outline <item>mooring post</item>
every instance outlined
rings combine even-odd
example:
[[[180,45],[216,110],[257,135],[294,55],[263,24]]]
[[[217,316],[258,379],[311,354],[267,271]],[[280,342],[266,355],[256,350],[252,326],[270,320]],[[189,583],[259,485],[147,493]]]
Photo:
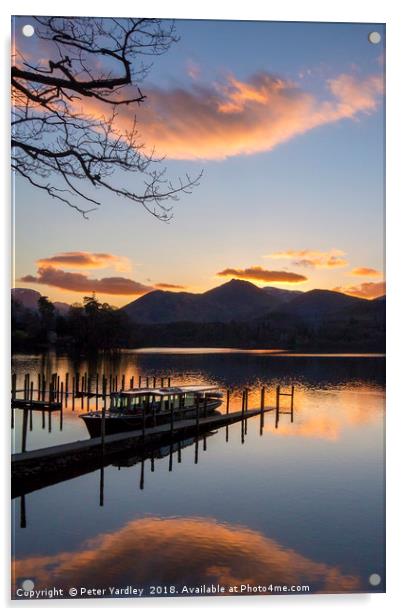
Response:
[[[24,408],[23,411],[22,433],[22,453],[26,452],[27,437],[28,421],[28,409]]]
[[[59,397],[60,389],[60,377],[58,374],[57,379],[57,402],[60,402],[60,395]]]
[[[197,431],[198,433],[199,423],[199,397],[197,393],[196,398],[196,421]]]
[[[103,460],[100,469],[100,486],[99,499],[99,503],[100,507],[104,507],[104,469]]]
[[[280,387],[279,384],[276,388],[276,413],[275,424],[275,428],[278,428],[279,421],[280,405]]]
[[[69,387],[69,374],[70,373],[66,372],[65,379],[65,396],[66,400],[68,399]]]
[[[171,387],[171,377],[168,377],[168,387]]]
[[[198,431],[197,434],[195,446],[195,456],[194,463],[197,464],[198,464],[198,454],[199,446]]]
[[[142,377],[140,374],[139,376],[139,388],[141,388],[142,381]]]
[[[260,406],[260,410],[262,414],[264,413],[265,405],[265,387],[262,387],[261,390]]]
[[[165,381],[164,377],[161,377],[161,388],[165,387],[164,386],[164,379]]]
[[[12,375],[12,384],[11,399],[14,400],[16,399],[16,393],[17,385],[16,387],[17,380],[17,376],[14,372]]]
[[[154,472],[155,468],[154,459],[154,454],[152,451],[151,458],[151,472]]]
[[[144,440],[145,436],[145,406],[143,403],[142,408],[142,437]]]
[[[52,413],[49,407],[48,416],[48,432],[51,433],[52,429]]]
[[[229,440],[229,425],[226,425],[226,435],[225,439],[227,443]]]
[[[244,417],[245,409],[245,390],[243,390],[242,395],[242,407],[241,412],[242,410],[242,417]]]
[[[122,379],[121,388],[124,392],[125,386],[125,374],[123,374]]]
[[[42,377],[42,396],[41,396],[43,401],[45,401],[46,395],[46,380],[43,374]]]
[[[208,417],[207,416],[207,398],[205,394],[204,397],[204,405],[203,403],[204,409],[204,418]]]
[[[61,401],[60,414],[60,431],[62,431],[63,427],[63,403],[64,385],[62,381],[61,385],[60,394]]]
[[[32,408],[33,396],[33,381],[31,381],[30,386],[29,401],[30,401],[29,420],[29,430],[32,431],[33,427],[33,412]]]
[[[203,438],[203,450],[206,451],[207,451],[207,440],[205,435]]]
[[[101,425],[101,438],[102,456],[104,452],[105,430],[105,419],[106,407],[106,403],[104,403],[103,406],[102,410]]]
[[[149,378],[147,375],[146,380],[146,387],[149,388]]]
[[[40,400],[41,386],[41,375],[42,374],[38,373],[37,378],[37,398],[38,402]]]
[[[227,389],[226,394],[226,414],[229,414],[230,396],[230,391],[231,390]]]
[[[177,458],[178,463],[181,463],[182,459],[181,454],[181,440],[179,440],[178,443],[178,460]]]
[[[74,412],[75,406],[75,392],[76,394],[75,386],[76,388],[75,376],[73,376],[72,379],[72,409]]]
[[[294,385],[292,385],[291,390],[291,423],[293,423],[294,415]]]
[[[133,389],[134,387],[134,377],[131,377],[130,382],[130,389]]]
[[[156,378],[154,375],[153,380],[153,388],[156,388]]]

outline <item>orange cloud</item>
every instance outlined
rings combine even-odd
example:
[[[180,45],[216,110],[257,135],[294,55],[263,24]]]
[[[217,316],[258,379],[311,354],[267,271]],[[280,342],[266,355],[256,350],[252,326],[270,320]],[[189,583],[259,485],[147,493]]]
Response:
[[[350,295],[366,299],[374,299],[384,295],[386,291],[385,282],[381,281],[382,282],[367,282],[356,286],[340,287],[336,287],[332,290]]]
[[[306,92],[293,82],[264,72],[260,72],[243,81],[229,75],[224,82],[202,85],[198,80],[189,87],[166,89],[150,87],[147,92],[147,100],[136,112],[141,139],[147,146],[175,159],[209,159],[218,160],[237,155],[247,155],[271,150],[281,144],[316,127],[332,123],[346,118],[353,119],[364,113],[372,113],[377,108],[383,89],[382,79],[375,75],[360,80],[354,76],[343,74],[327,82],[329,97],[323,101],[311,93]],[[117,129],[123,134],[131,128],[133,120],[133,111],[129,108],[119,110],[119,114],[115,121]],[[105,114],[105,107],[94,101],[90,106],[86,100],[85,111],[99,117]]]
[[[39,267],[58,266],[64,267],[66,266],[72,269],[100,269],[112,267],[118,271],[127,271],[131,270],[128,258],[106,253],[94,253],[83,251],[72,251],[70,252],[63,252],[47,258],[38,259],[36,263]]]
[[[181,285],[166,283],[160,282],[162,283],[159,283],[155,284],[155,288],[165,290],[182,290],[186,289],[186,287]]]
[[[266,255],[266,258],[279,259],[288,259],[292,260],[292,265],[305,267],[331,269],[332,268],[344,267],[348,265],[348,261],[344,258],[346,253],[343,251],[334,249],[326,252],[324,251],[310,250],[307,249],[303,250],[292,250],[282,251]]]
[[[259,266],[253,266],[248,268],[242,269],[228,268],[216,274],[219,276],[234,276],[237,278],[248,280],[254,280],[268,282],[276,282],[299,283],[308,280],[305,276],[291,272],[283,271],[266,270]]]
[[[153,287],[146,286],[140,283],[130,279],[122,277],[108,277],[97,279],[93,279],[83,274],[67,272],[50,266],[48,267],[41,267],[38,269],[37,276],[28,275],[20,278],[21,282],[40,284],[51,286],[66,290],[77,292],[96,292],[114,295],[142,295],[153,290]]]
[[[266,537],[262,533],[240,526],[220,523],[212,519],[192,518],[165,519],[148,517],[130,522],[117,531],[98,535],[84,545],[81,550],[48,555],[27,557],[13,562],[14,579],[23,578],[34,578],[36,588],[58,586],[62,588],[77,587],[108,587],[118,580],[120,588],[130,584],[145,586],[155,582],[155,574],[159,584],[173,584],[180,588],[188,584],[220,584],[226,587],[244,584],[267,586],[271,583],[284,585],[309,584],[312,591],[333,592],[357,591],[363,584],[358,576],[343,573],[339,567],[315,561]]]
[[[360,276],[379,277],[383,274],[380,271],[373,268],[365,267],[357,267],[359,268],[355,268],[349,273],[354,276]]]

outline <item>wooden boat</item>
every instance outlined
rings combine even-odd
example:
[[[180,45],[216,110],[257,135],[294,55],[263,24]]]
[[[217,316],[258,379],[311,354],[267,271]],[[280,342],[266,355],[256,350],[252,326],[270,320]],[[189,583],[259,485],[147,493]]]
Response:
[[[136,388],[122,391],[111,395],[110,408],[102,413],[102,411],[93,411],[79,415],[85,423],[91,437],[100,437],[102,432],[102,415],[104,415],[105,434],[113,434],[135,430],[145,427],[158,425],[182,419],[196,418],[197,414],[201,417],[214,414],[222,402],[222,395],[215,386],[198,386],[165,387],[157,388]]]

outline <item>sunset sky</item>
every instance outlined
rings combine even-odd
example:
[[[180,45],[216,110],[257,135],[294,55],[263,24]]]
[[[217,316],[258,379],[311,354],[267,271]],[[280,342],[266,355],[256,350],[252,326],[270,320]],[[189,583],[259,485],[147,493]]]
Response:
[[[174,219],[167,224],[157,220],[140,207],[106,193],[101,207],[85,220],[76,212],[17,177],[15,184],[15,286],[36,289],[53,300],[75,302],[93,290],[101,300],[120,306],[155,288],[201,292],[237,277],[261,285],[307,291],[314,288],[335,289],[370,298],[384,294],[384,101],[384,26],[377,24],[326,24],[196,21],[176,21],[179,39],[165,55],[155,58],[153,68],[141,87],[148,98],[143,106],[135,109],[139,130],[146,146],[165,156],[168,177],[174,179],[204,171],[198,187],[174,204]],[[31,58],[42,52],[34,38],[22,40],[20,29],[29,19],[16,19],[17,44]],[[125,106],[116,122],[124,129],[132,121],[131,109]],[[367,41],[370,31],[380,32],[383,40],[375,46]],[[92,103],[85,111],[98,114],[102,111]]]

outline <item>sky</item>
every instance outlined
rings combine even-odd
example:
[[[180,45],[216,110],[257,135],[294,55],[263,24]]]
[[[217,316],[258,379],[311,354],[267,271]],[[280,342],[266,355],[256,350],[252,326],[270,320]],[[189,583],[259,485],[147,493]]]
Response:
[[[163,156],[169,179],[202,174],[199,184],[173,204],[174,216],[167,224],[156,219],[139,206],[110,194],[102,194],[102,205],[85,220],[76,211],[31,187],[24,178],[15,177],[15,286],[36,289],[54,301],[77,302],[92,291],[102,300],[119,307],[154,289],[202,292],[237,277],[257,284],[306,291],[316,288],[337,290],[370,299],[384,294],[384,55],[385,27],[380,24],[340,24],[177,20],[176,27],[180,39],[164,55],[153,58],[153,68],[140,86],[147,96],[145,104],[135,109],[138,129],[145,145]],[[27,17],[15,20],[16,42],[31,59],[42,53],[34,36],[25,40],[19,32]],[[125,106],[116,120],[116,127],[123,132],[132,121],[132,110]],[[382,41],[374,46],[367,38],[372,30],[381,33]],[[88,113],[101,114],[99,106],[86,102]]]

